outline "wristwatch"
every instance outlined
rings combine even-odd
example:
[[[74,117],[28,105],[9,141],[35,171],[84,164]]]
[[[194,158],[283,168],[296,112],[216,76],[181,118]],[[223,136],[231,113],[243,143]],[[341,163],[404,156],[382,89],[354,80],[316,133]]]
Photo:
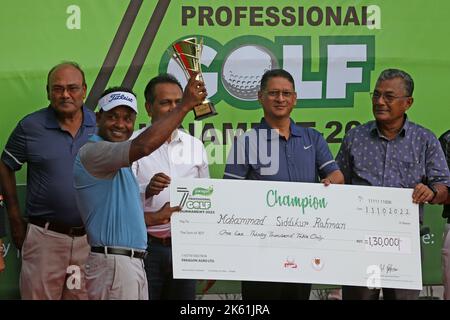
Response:
[[[433,194],[433,198],[430,200],[433,201],[437,194],[437,191],[434,185],[429,185],[428,187],[432,190]]]

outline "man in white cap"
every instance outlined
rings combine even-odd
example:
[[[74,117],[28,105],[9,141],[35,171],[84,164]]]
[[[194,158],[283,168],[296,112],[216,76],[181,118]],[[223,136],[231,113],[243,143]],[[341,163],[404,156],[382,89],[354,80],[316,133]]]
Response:
[[[99,100],[97,116],[98,134],[91,137],[87,144],[80,149],[74,164],[74,179],[77,201],[88,236],[91,249],[86,266],[87,291],[89,299],[129,299],[144,300],[148,299],[148,289],[143,260],[146,254],[147,240],[146,228],[138,186],[131,169],[132,162],[150,154],[166,141],[170,135],[180,124],[186,114],[206,97],[206,90],[203,83],[192,77],[185,89],[182,101],[175,109],[132,140],[127,140],[131,137],[138,109],[135,96],[131,90],[121,87],[107,89]]]

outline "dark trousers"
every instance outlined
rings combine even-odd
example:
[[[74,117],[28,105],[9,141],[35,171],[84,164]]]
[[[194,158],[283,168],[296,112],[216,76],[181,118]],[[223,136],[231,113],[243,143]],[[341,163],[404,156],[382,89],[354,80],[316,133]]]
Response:
[[[149,294],[149,300],[194,300],[196,292],[196,280],[188,279],[173,279],[172,264],[172,251],[171,246],[165,246],[150,239],[148,241],[148,255],[144,261],[148,284]]]
[[[342,286],[342,296],[343,300],[379,300],[380,292],[382,289],[383,296],[383,300],[417,300],[420,294],[420,290],[396,289],[387,288],[377,289],[368,289],[367,287],[347,286]]]
[[[242,299],[245,300],[308,300],[310,295],[311,288],[311,284],[288,283],[268,282],[264,282],[242,281]]]

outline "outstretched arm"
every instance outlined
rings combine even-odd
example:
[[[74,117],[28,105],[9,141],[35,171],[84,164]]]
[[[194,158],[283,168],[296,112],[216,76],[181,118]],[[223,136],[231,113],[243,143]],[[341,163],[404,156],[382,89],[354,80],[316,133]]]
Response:
[[[131,163],[143,157],[148,155],[161,146],[169,137],[174,130],[178,128],[187,113],[202,102],[206,98],[207,94],[204,83],[195,79],[196,72],[190,79],[184,91],[182,101],[175,109],[159,120],[154,123],[132,141],[129,153],[129,162]]]

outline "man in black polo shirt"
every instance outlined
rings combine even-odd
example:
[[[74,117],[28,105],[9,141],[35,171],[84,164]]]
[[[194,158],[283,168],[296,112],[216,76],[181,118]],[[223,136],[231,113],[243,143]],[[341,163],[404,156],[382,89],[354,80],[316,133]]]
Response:
[[[82,105],[86,94],[86,85],[83,71],[76,63],[66,62],[53,67],[48,74],[47,83],[47,95],[50,102],[49,106],[26,116],[19,122],[9,138],[1,157],[0,166],[0,178],[11,227],[11,235],[16,247],[22,251],[22,266],[20,278],[20,291],[23,299],[87,299],[84,277],[84,266],[89,250],[80,214],[75,201],[72,170],[75,157],[79,149],[96,130],[95,114]],[[19,170],[25,162],[28,166],[27,177],[27,194],[25,212],[28,217],[28,225],[21,215],[16,192],[15,171]]]

